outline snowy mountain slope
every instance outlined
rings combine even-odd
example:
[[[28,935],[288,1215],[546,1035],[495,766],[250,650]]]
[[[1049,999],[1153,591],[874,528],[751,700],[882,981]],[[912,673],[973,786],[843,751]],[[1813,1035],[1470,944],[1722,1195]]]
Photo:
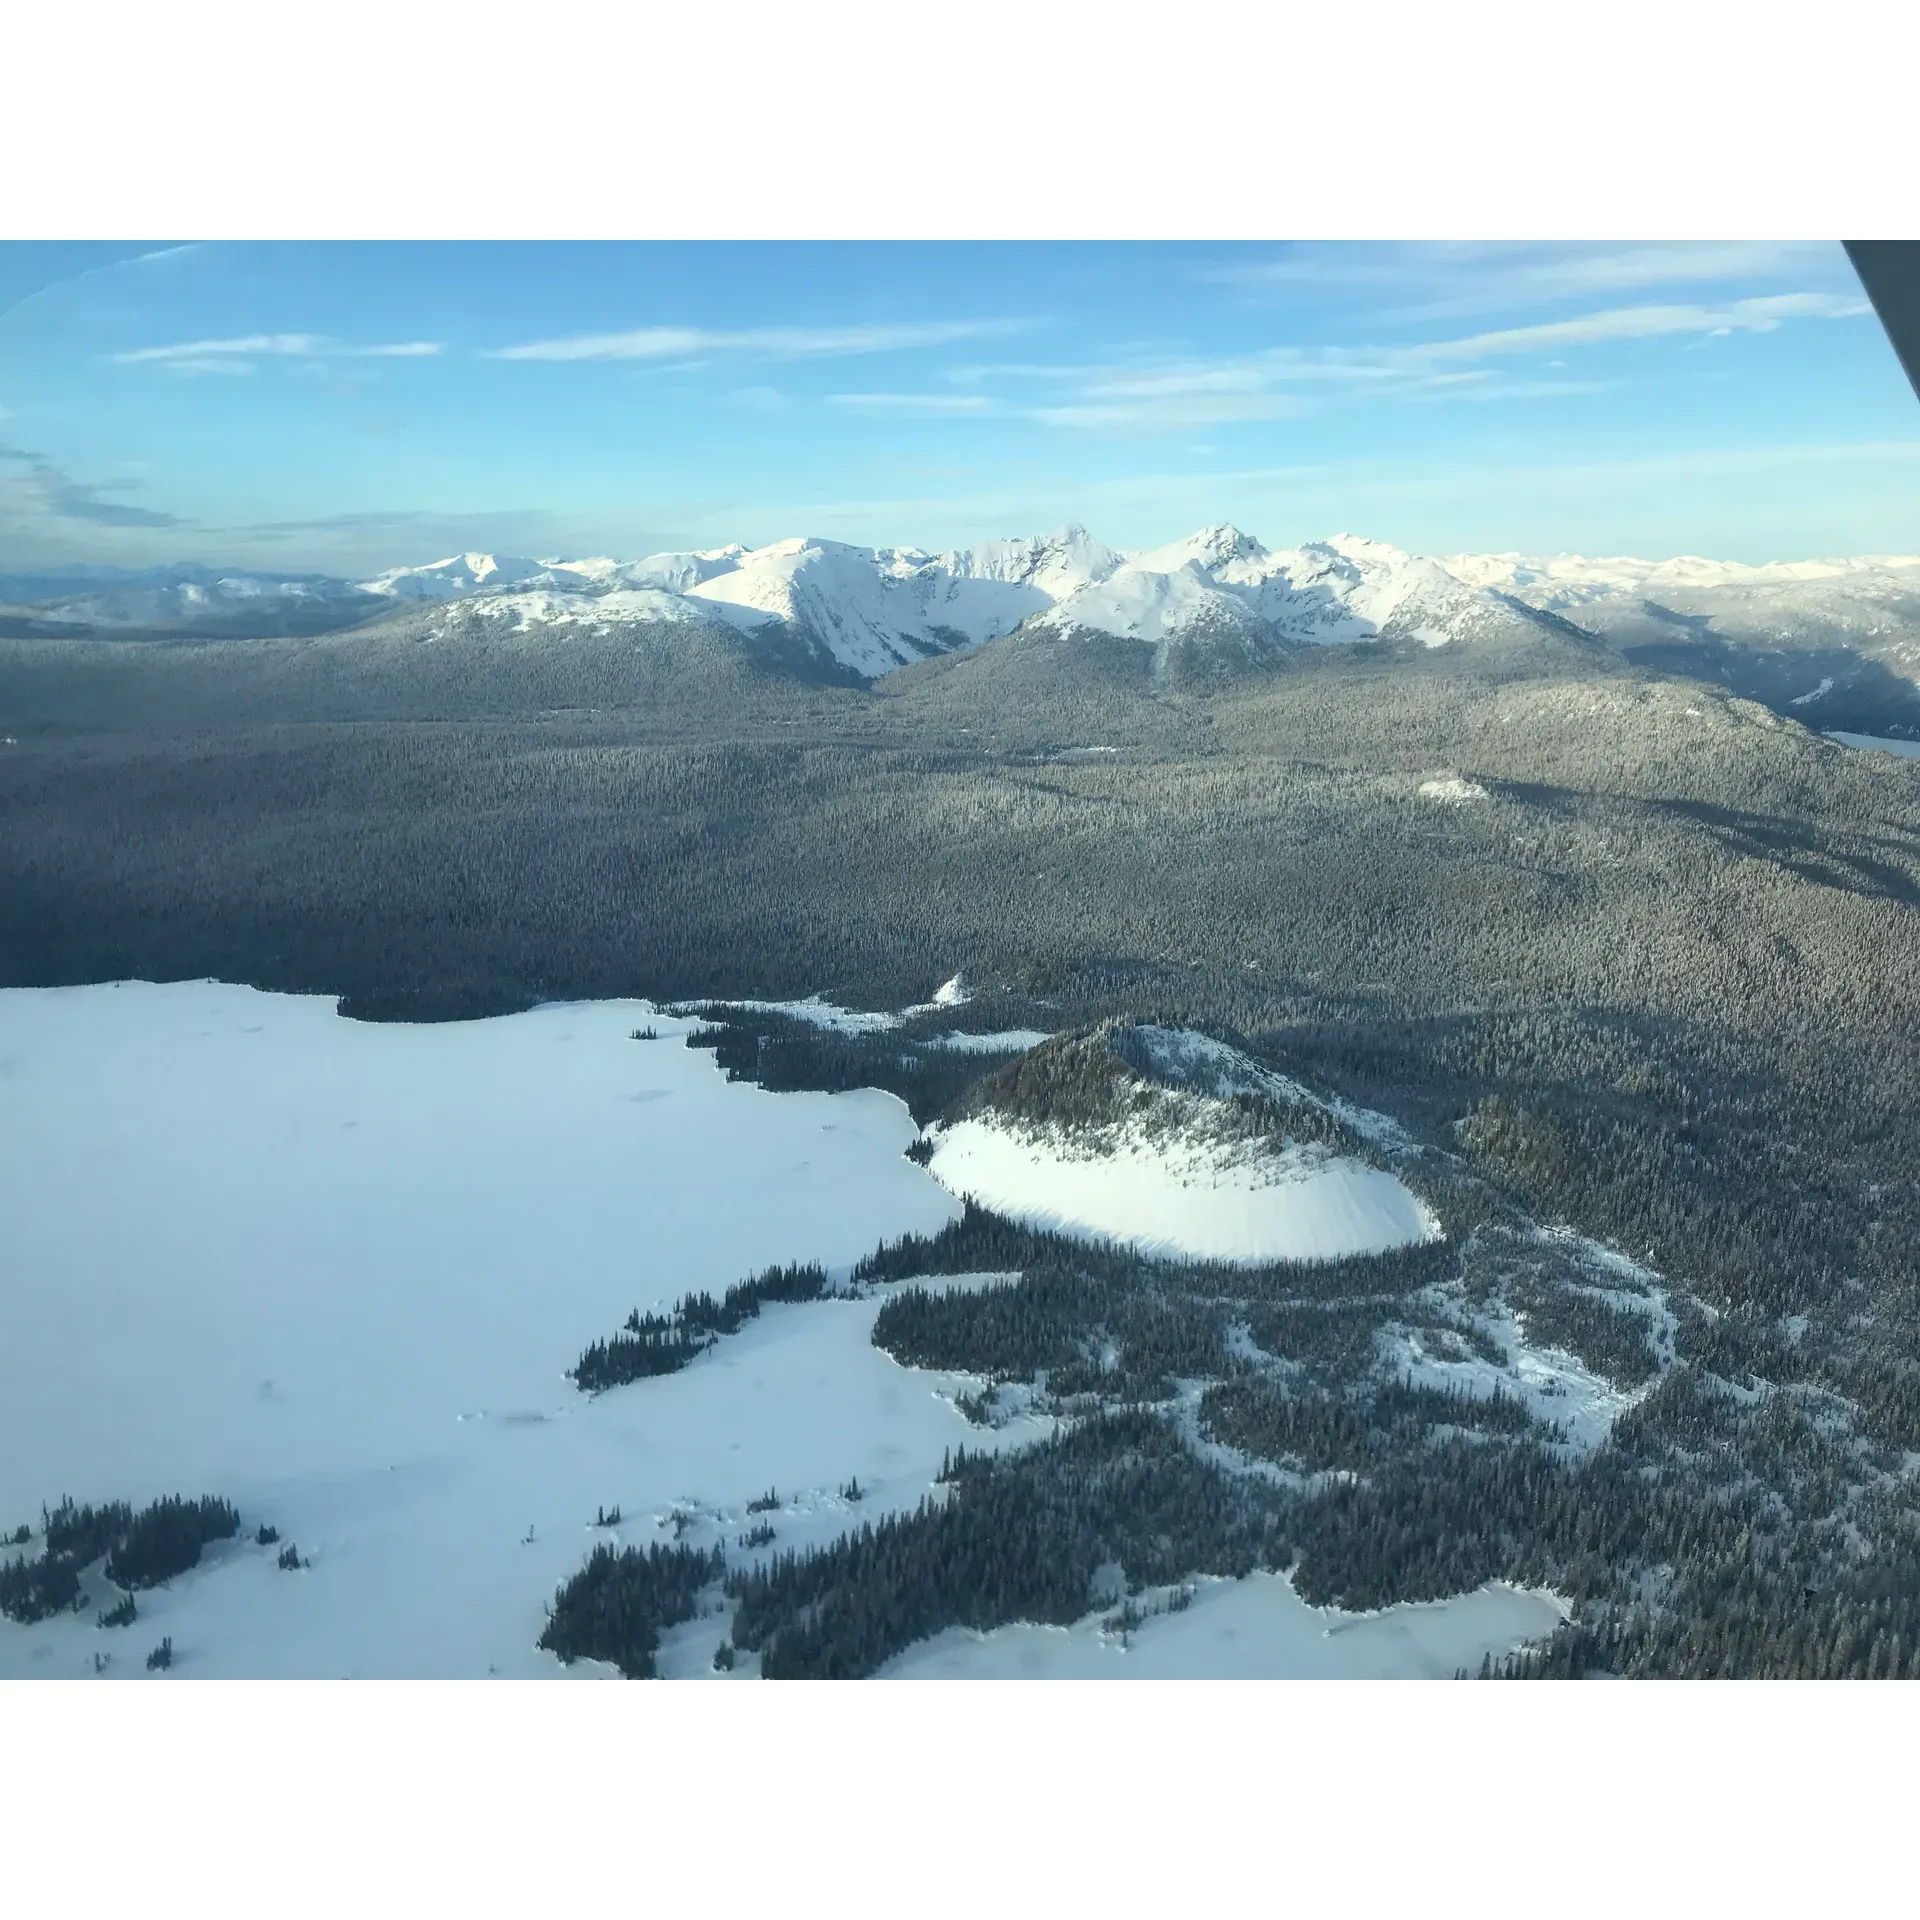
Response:
[[[609,562],[610,577],[627,586],[660,588],[679,594],[736,568],[749,550],[735,542],[724,547],[700,551],[659,553],[628,563]]]
[[[1688,557],[1656,562],[1561,555],[1543,560],[1502,554],[1452,556],[1443,566],[1463,582],[1508,594],[1540,608],[1570,615],[1594,630],[1625,639],[1686,635],[1782,648],[1852,645],[1876,652],[1898,651],[1910,665],[1920,663],[1920,557],[1880,556],[1749,566]]]
[[[1098,630],[1164,644],[1232,643],[1255,652],[1399,638],[1433,648],[1454,644],[1540,643],[1546,631],[1530,611],[1485,588],[1465,583],[1437,563],[1384,544],[1345,534],[1277,553],[1231,525],[1220,525],[1133,557],[1108,578],[1056,604],[1044,618],[1052,624]]]
[[[1093,538],[1082,525],[1070,524],[1052,533],[1024,539],[986,541],[970,549],[947,552],[928,564],[956,577],[1027,587],[1051,602],[1107,577],[1124,563],[1126,557]]]
[[[683,590],[712,602],[744,626],[775,619],[830,653],[838,663],[870,678],[928,655],[987,642],[1116,570],[1121,559],[1075,525],[1053,534],[930,556],[916,549],[863,549],[828,540],[794,539],[751,551],[733,550],[734,565],[715,569]],[[691,558],[718,560],[722,553]]]
[[[1535,604],[1563,611],[1594,604],[1650,597],[1658,600],[1714,592],[1751,595],[1783,612],[1886,594],[1920,595],[1920,556],[1868,556],[1749,565],[1686,555],[1658,562],[1632,558],[1595,558],[1566,554],[1543,558],[1500,553],[1448,555],[1438,563],[1465,583],[1512,592]]]
[[[533,582],[551,586],[559,583],[560,563],[544,563],[536,560],[471,552],[420,565],[397,567],[360,584],[364,591],[399,600],[430,600],[451,598]],[[589,576],[576,572],[571,577],[585,587]]]
[[[78,569],[70,574],[0,576],[0,606],[19,607],[27,625],[53,633],[169,628],[184,633],[247,630],[267,633],[314,631],[351,624],[377,610],[379,603],[358,585],[321,575],[288,575],[187,565],[129,572],[107,569]]]
[[[1689,556],[1663,561],[1562,555],[1539,559],[1508,553],[1451,556],[1443,564],[1457,579],[1572,619],[1609,640],[1638,665],[1723,682],[1729,690],[1811,724],[1920,734],[1920,556],[1868,556],[1750,566]]]
[[[810,638],[843,666],[871,678],[943,648],[907,582],[882,570],[877,552],[824,540],[791,539],[741,555],[736,565],[688,588],[688,596],[706,602],[725,617],[751,631],[773,620]]]
[[[711,614],[682,595],[652,587],[616,587],[598,595],[542,585],[526,589],[472,597],[461,608],[462,616],[522,633],[546,627],[606,627],[625,622],[690,623],[709,619]]]

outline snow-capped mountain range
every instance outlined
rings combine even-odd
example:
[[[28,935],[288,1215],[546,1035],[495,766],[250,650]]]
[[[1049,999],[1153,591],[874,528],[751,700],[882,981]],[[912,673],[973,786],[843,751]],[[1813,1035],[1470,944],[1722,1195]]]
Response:
[[[380,575],[361,589],[395,600],[461,602],[463,613],[523,629],[549,624],[629,620],[720,620],[750,635],[776,631],[799,638],[842,669],[869,679],[930,655],[976,647],[1027,626],[1104,633],[1163,646],[1220,642],[1253,652],[1401,637],[1432,648],[1535,627],[1533,610],[1496,591],[1460,579],[1437,562],[1347,534],[1277,552],[1232,526],[1221,524],[1159,548],[1128,554],[1107,547],[1077,525],[1024,540],[995,541],[935,554],[914,548],[862,548],[822,539],[791,539],[753,550],[737,545],[635,560],[525,561],[473,554]]]
[[[1033,616],[1056,611],[1127,564],[1124,558],[1072,526],[1048,537],[991,542],[934,556],[916,549],[868,549],[824,539],[795,538],[752,550],[738,544],[697,551],[661,553],[625,563],[609,559],[537,562],[470,554],[420,567],[399,568],[361,584],[364,591],[398,600],[462,600],[472,613],[524,628],[541,624],[627,620],[719,621],[753,635],[774,627],[808,642],[840,668],[871,678],[907,662],[997,639]]]
[[[90,569],[0,579],[12,630],[322,631],[412,609],[482,631],[694,622],[797,644],[825,667],[867,679],[931,655],[976,647],[1024,628],[1109,634],[1163,648],[1213,644],[1255,656],[1323,644],[1399,640],[1430,648],[1593,634],[1613,643],[1733,640],[1766,647],[1862,646],[1905,673],[1920,664],[1920,557],[1875,557],[1751,566],[1692,558],[1656,561],[1466,553],[1435,560],[1345,533],[1278,551],[1228,524],[1146,551],[1118,552],[1078,527],[937,553],[806,538],[617,559],[533,559],[470,552],[353,581],[185,566],[137,572]]]
[[[1699,635],[1789,646],[1920,639],[1920,556],[1873,556],[1746,566],[1688,556],[1656,562],[1633,559],[1528,558],[1515,554],[1461,554],[1440,563],[1462,581],[1508,594],[1614,638],[1691,628]]]

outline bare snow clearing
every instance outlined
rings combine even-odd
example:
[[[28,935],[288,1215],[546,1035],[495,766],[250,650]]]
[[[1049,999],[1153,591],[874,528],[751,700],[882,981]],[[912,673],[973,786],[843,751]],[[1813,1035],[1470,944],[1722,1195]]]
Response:
[[[1093,1616],[1068,1628],[1018,1624],[984,1634],[954,1628],[909,1650],[881,1669],[882,1677],[985,1679],[1317,1679],[1452,1678],[1460,1669],[1475,1673],[1486,1654],[1496,1661],[1529,1641],[1546,1637],[1565,1618],[1566,1608],[1551,1595],[1493,1585],[1442,1603],[1401,1606],[1370,1615],[1309,1607],[1282,1576],[1257,1572],[1241,1580],[1199,1579],[1190,1584],[1191,1602],[1178,1610],[1147,1614],[1136,1630],[1124,1635],[1108,1624],[1113,1616]]]
[[[703,1009],[735,1010],[778,1014],[790,1018],[802,1020],[830,1031],[850,1035],[894,1031],[904,1024],[906,1014],[888,1011],[866,1012],[846,1009],[826,1001],[822,996],[815,995],[798,1001],[736,1000],[699,1000],[682,1003],[688,1011],[696,1014]]]
[[[1459,776],[1450,774],[1429,779],[1421,783],[1416,790],[1420,797],[1439,804],[1450,805],[1463,805],[1489,799],[1488,790],[1479,784]]]
[[[948,1032],[932,1037],[925,1043],[930,1047],[970,1053],[1007,1053],[1027,1051],[1040,1044],[1051,1036],[1032,1029],[1013,1029],[999,1032],[981,1033]]]
[[[984,1119],[968,1119],[938,1133],[928,1170],[949,1190],[1033,1226],[1130,1244],[1148,1253],[1240,1263],[1334,1257],[1379,1251],[1435,1237],[1439,1228],[1429,1212],[1393,1175],[1310,1144],[1279,1152],[1249,1152],[1246,1143],[1179,1137],[1132,1127],[1093,1141],[1057,1128],[1015,1128]]]
[[[1521,1399],[1535,1418],[1560,1426],[1567,1445],[1584,1452],[1604,1444],[1617,1419],[1646,1398],[1659,1374],[1644,1384],[1621,1389],[1566,1350],[1534,1337],[1525,1314],[1504,1310],[1475,1314],[1477,1327],[1504,1351],[1504,1365],[1496,1366],[1479,1357],[1457,1358],[1437,1353],[1417,1330],[1401,1330],[1386,1343],[1386,1363],[1416,1385],[1468,1393],[1481,1400],[1504,1394]],[[1578,1290],[1615,1311],[1643,1315],[1660,1371],[1676,1365],[1677,1324],[1664,1279],[1653,1270],[1564,1226],[1535,1228],[1534,1241],[1567,1256],[1585,1278]]]

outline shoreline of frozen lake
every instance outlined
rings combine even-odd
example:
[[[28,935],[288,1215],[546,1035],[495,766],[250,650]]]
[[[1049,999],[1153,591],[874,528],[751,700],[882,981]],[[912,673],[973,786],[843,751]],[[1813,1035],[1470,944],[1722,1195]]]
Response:
[[[984,1434],[952,1405],[972,1379],[903,1369],[869,1342],[877,1298],[773,1307],[682,1372],[586,1398],[563,1375],[585,1344],[642,1310],[793,1260],[844,1269],[881,1239],[938,1230],[959,1204],[903,1153],[917,1132],[903,1104],[880,1092],[777,1094],[724,1078],[710,1053],[677,1043],[690,1026],[638,1001],[550,1006],[494,1020],[412,1027],[341,1020],[330,1001],[195,981],[0,991],[0,1216],[7,1220],[9,1283],[0,1293],[0,1528],[37,1520],[41,1503],[217,1493],[239,1505],[243,1530],[169,1587],[142,1594],[131,1630],[97,1628],[98,1574],[84,1612],[29,1626],[0,1619],[0,1678],[91,1674],[96,1651],[138,1678],[146,1649],[170,1635],[180,1676],[558,1676],[564,1669],[535,1648],[547,1601],[599,1539],[664,1540],[733,1544],[755,1496],[777,1488],[777,1547],[803,1549],[929,1492],[948,1446],[1015,1445],[1047,1430],[1033,1419]],[[670,1634],[662,1671],[697,1672],[725,1627],[719,1616]],[[1243,1587],[1142,1632],[1126,1664],[1183,1621],[1217,1624],[1258,1590]],[[1454,1618],[1492,1652],[1507,1652],[1515,1623],[1463,1595]],[[1266,1671],[1294,1634],[1270,1600],[1246,1671]],[[251,1536],[265,1520],[312,1565],[289,1573]],[[589,1524],[602,1503],[626,1515],[611,1536]]]
[[[1908,758],[1920,758],[1920,740],[1857,733],[1839,730],[1828,730],[1825,737],[1855,750],[1881,751]]]

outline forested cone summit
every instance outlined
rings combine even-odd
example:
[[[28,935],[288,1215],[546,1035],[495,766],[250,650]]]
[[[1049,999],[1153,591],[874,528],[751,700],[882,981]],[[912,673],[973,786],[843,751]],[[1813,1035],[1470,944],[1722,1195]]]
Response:
[[[1254,1146],[1275,1152],[1307,1141],[1360,1157],[1367,1152],[1366,1136],[1340,1113],[1342,1102],[1315,1095],[1295,1080],[1260,1065],[1229,1042],[1195,1031],[1118,1017],[1053,1035],[975,1080],[947,1110],[945,1119],[985,1118],[1021,1131],[1048,1130],[1071,1137],[1096,1150],[1123,1135]]]

